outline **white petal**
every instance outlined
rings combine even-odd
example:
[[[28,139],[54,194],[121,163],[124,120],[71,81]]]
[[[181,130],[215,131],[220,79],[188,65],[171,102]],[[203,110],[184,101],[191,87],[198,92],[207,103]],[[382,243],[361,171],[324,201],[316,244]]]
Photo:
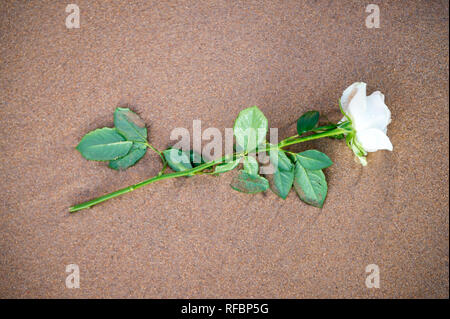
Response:
[[[347,113],[351,119],[353,123],[353,127],[357,130],[366,120],[365,115],[367,111],[366,83],[359,82],[355,87],[352,93],[349,97]]]
[[[384,104],[385,101],[385,97],[384,94],[383,94],[379,91],[375,91],[370,95],[373,96],[371,95],[379,96]]]
[[[342,95],[341,100],[342,107],[345,113],[349,113],[349,107],[350,101],[354,98],[356,94],[362,90],[364,91],[364,95],[365,97],[366,89],[366,84],[362,82],[355,82],[346,89],[344,91]]]
[[[355,121],[354,125],[356,130],[364,130],[370,128],[375,128],[387,133],[387,126],[391,120],[391,113],[390,111],[384,102],[384,96],[378,90],[367,97],[367,102],[366,111],[363,113],[358,113],[357,119]]]
[[[387,150],[392,151],[393,147],[387,135],[383,131],[373,128],[362,130],[363,131],[358,131],[356,135],[357,140],[364,149],[368,152],[374,152],[380,150]]]

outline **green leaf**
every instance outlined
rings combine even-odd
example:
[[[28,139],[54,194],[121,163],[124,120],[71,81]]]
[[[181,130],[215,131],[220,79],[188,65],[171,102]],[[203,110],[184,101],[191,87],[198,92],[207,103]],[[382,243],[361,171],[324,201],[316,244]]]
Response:
[[[170,148],[162,152],[167,162],[171,169],[177,172],[182,171],[193,168],[192,165],[190,161],[190,157],[189,153],[182,151],[184,150]]]
[[[276,170],[274,174],[274,179],[272,185],[271,183],[271,188],[273,192],[283,199],[286,199],[293,184],[294,178],[294,166],[291,171],[286,171]]]
[[[130,150],[133,143],[129,141],[125,141],[125,138],[121,135],[113,128],[106,128],[97,129],[85,135],[76,148],[81,153],[83,157],[89,160],[104,161],[115,160],[127,154]]]
[[[280,197],[286,199],[292,186],[294,178],[294,166],[291,161],[286,155],[283,151],[274,150],[270,152],[270,157],[271,163],[274,168],[273,180],[270,184],[272,191]]]
[[[321,170],[309,170],[304,168],[300,163],[296,161],[295,170],[294,188],[296,192],[300,199],[309,204],[316,207],[322,208],[327,194],[327,185],[326,181],[325,176]]]
[[[234,178],[233,179],[230,185],[233,189],[241,192],[246,193],[252,194],[260,192],[267,190],[269,186],[269,182],[264,178],[260,176],[256,175],[251,175],[244,171],[240,171],[239,175]]]
[[[139,144],[134,143],[131,149],[128,154],[123,157],[116,160],[112,161],[109,162],[109,167],[116,170],[125,169],[132,166],[144,156],[147,150],[147,148],[145,145]]]
[[[265,140],[268,128],[268,122],[266,118],[262,112],[255,106],[245,109],[239,113],[234,125],[234,134],[236,137],[236,146],[238,151],[253,151],[260,144]]]
[[[224,173],[229,171],[235,168],[239,163],[241,159],[240,157],[238,158],[233,160],[229,162],[224,164],[218,165],[215,168],[214,173]]]
[[[280,150],[273,150],[269,152],[269,156],[271,164],[278,168],[282,170],[287,171],[291,170],[293,167],[291,160],[287,157],[286,153]]]
[[[127,108],[123,108],[117,107],[114,113],[114,124],[119,133],[123,135],[128,141],[147,142],[147,129],[144,122],[142,120],[138,115]]]
[[[318,122],[319,118],[319,112],[317,111],[310,111],[306,112],[298,119],[297,124],[297,131],[299,135],[300,135],[306,132],[310,131],[315,128]]]
[[[296,154],[296,158],[301,164],[301,165],[307,169],[312,170],[317,170],[326,168],[332,165],[333,163],[329,157],[325,154],[319,151],[315,150],[309,150],[299,153]]]
[[[244,157],[244,169],[248,174],[253,175],[258,175],[259,173],[259,165],[257,161],[254,157],[249,155],[249,156]]]

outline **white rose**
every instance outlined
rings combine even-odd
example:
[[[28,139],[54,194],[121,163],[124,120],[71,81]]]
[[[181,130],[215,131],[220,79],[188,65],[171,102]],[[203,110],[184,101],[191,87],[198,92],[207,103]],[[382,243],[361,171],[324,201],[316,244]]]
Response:
[[[391,113],[384,101],[384,95],[378,91],[373,92],[370,96],[366,96],[366,83],[360,82],[356,82],[350,86],[344,91],[340,101],[342,109],[346,116],[342,121],[350,120],[354,132],[347,135],[347,142],[359,159],[363,165],[367,164],[365,157],[368,152],[374,152],[380,150],[393,150],[392,144],[387,135],[387,127],[391,120]]]

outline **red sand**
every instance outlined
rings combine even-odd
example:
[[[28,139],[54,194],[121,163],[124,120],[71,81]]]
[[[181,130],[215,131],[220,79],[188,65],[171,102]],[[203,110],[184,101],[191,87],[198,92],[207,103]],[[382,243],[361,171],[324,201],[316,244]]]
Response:
[[[0,10],[0,148],[2,155],[0,170],[0,297],[153,297],[276,297],[449,298],[449,176],[448,1],[382,1],[380,29],[366,29],[365,3],[354,1],[281,1],[184,1],[169,3],[162,1],[76,1],[81,11],[81,29],[65,28],[65,4],[52,1],[3,1]],[[229,188],[232,173],[219,178],[205,177],[163,181],[70,216],[67,207],[152,176],[160,169],[158,157],[150,153],[136,166],[122,173],[111,170],[102,163],[85,161],[74,148],[85,133],[100,126],[111,126],[114,107],[129,103],[150,126],[150,141],[160,149],[170,144],[170,131],[176,127],[192,128],[192,120],[201,118],[203,127],[230,128],[240,109],[257,104],[265,113],[271,127],[279,127],[282,139],[295,133],[295,119],[307,110],[317,109],[334,121],[340,119],[336,102],[345,87],[357,80],[369,83],[369,93],[376,89],[383,91],[394,118],[388,129],[395,151],[370,154],[368,167],[362,168],[342,141],[323,140],[292,148],[296,150],[313,147],[326,152],[336,163],[326,171],[330,191],[323,211],[303,204],[292,192],[285,202],[271,193],[252,196],[238,193]],[[81,289],[65,288],[66,264],[79,264]],[[367,289],[365,267],[373,263],[381,267],[380,289]]]

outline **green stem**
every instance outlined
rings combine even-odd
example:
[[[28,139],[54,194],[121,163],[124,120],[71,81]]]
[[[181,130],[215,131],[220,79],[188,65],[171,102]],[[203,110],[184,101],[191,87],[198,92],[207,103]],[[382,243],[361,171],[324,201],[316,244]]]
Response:
[[[338,126],[335,124],[328,124],[330,125],[326,125],[318,127],[312,130],[314,132],[321,132],[330,130],[335,128]]]
[[[224,160],[225,156],[218,160],[209,162],[188,170],[161,175],[156,176],[138,183],[121,189],[89,201],[70,207],[69,210],[72,213],[80,210],[85,209],[105,201],[110,199],[130,192],[134,190],[157,181],[189,175],[193,173],[197,172],[215,165],[222,162]]]
[[[163,174],[166,169],[168,165],[168,164],[162,152],[157,149],[147,142],[144,144],[149,148],[155,152],[159,155],[161,159],[163,164],[163,168],[160,171],[157,176],[159,176],[163,175]]]
[[[166,160],[164,158],[164,162],[163,167],[160,171],[157,176],[159,176],[163,175],[165,171],[168,166],[168,164]]]
[[[160,151],[154,147],[150,144],[148,143],[146,143],[144,144],[159,155],[164,165],[166,162],[166,161],[161,151]]]
[[[342,134],[348,132],[344,129],[342,129],[338,127],[339,128],[332,129],[332,130],[307,136],[301,137],[296,138],[292,140],[293,139],[288,138],[282,141],[278,144],[278,147],[281,148],[291,145],[312,140],[319,139],[324,137],[328,137]]]
[[[289,137],[282,141],[283,142],[287,142],[293,140],[294,140],[300,137],[298,134],[290,137]]]
[[[336,124],[328,124],[330,125],[326,125],[318,127],[317,127],[311,130],[311,132],[318,133],[323,133],[323,132],[332,130],[338,127]],[[285,142],[295,140],[299,138],[301,136],[297,134],[298,135],[296,135],[289,137],[282,141],[283,142]]]
[[[206,163],[187,170],[166,174],[162,174],[167,166],[167,162],[164,157],[163,154],[148,144],[149,147],[159,153],[163,161],[164,165],[163,169],[159,173],[158,175],[151,178],[130,186],[121,189],[86,202],[70,207],[69,210],[71,213],[88,208],[115,197],[125,194],[147,185],[161,180],[191,175],[213,166],[219,164],[228,159],[230,155],[226,155],[217,160]],[[289,138],[282,141],[276,146],[270,145],[263,150],[257,150],[260,152],[264,152],[276,149],[280,149],[287,146],[307,141],[340,134],[346,132],[344,129],[336,128],[332,130],[308,136],[295,138],[296,139]],[[245,156],[247,152],[233,154],[236,156]]]

